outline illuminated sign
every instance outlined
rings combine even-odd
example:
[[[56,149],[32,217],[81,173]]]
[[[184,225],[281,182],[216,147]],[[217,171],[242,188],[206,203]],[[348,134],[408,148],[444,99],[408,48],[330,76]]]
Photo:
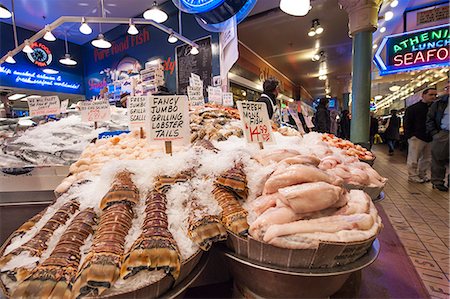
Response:
[[[446,25],[388,36],[385,37],[375,55],[374,61],[380,70],[380,75],[390,74],[418,69],[427,69],[433,67],[446,66],[450,65],[450,57],[449,53],[450,39],[450,35],[449,31],[450,27],[447,23]],[[381,55],[384,50],[385,54],[386,60],[382,59]]]
[[[33,49],[33,52],[29,53],[27,53],[29,60],[39,67],[45,67],[49,65],[52,61],[52,54],[49,48],[45,45],[39,42],[35,42],[29,46]]]
[[[179,1],[181,5],[185,6],[185,8],[190,10],[190,12],[195,13],[200,13],[209,11],[221,5],[226,1],[224,0],[181,0]]]

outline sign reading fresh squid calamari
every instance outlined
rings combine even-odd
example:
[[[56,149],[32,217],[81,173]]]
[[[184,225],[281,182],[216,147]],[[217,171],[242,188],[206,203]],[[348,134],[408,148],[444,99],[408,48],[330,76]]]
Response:
[[[441,67],[450,65],[450,57],[449,53],[450,45],[450,26],[448,24],[440,26],[388,36],[385,37],[375,55],[374,60],[380,70],[380,75],[384,75],[413,70],[434,67]],[[385,54],[385,59],[381,58],[383,53]]]

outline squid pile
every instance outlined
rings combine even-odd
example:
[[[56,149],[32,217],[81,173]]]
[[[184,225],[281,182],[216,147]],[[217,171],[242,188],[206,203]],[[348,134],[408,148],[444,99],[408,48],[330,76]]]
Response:
[[[138,190],[131,180],[131,173],[125,170],[116,175],[110,190],[103,198],[100,204],[101,211],[98,229],[95,232],[91,250],[78,273],[73,286],[74,297],[90,296],[98,296],[111,287],[114,282],[119,278],[122,256],[124,252],[125,237],[126,237],[130,228],[134,214],[133,208],[139,200]]]
[[[48,247],[48,243],[55,230],[66,223],[71,216],[79,209],[79,204],[75,199],[66,203],[60,208],[55,213],[45,224],[33,238],[4,256],[0,258],[0,269],[4,269],[8,262],[12,260],[16,256],[23,253],[28,253],[29,256],[36,257],[40,257],[47,248]],[[6,271],[8,278],[16,282],[20,282],[28,276],[30,271],[28,268],[14,268]]]
[[[92,234],[97,220],[96,215],[93,209],[89,208],[78,213],[63,234],[51,254],[46,260],[33,270],[30,276],[23,281],[16,289],[12,295],[13,298],[71,298],[72,283],[78,269],[81,256],[80,249],[87,237]]]
[[[129,252],[125,255],[120,273],[122,278],[127,279],[132,276],[143,270],[149,270],[164,269],[165,273],[170,273],[174,279],[178,278],[180,272],[181,262],[180,252],[174,239],[168,228],[168,221],[166,211],[167,200],[164,194],[157,191],[149,191],[146,201],[146,207],[145,211],[146,215],[142,229],[142,233],[132,246]]]

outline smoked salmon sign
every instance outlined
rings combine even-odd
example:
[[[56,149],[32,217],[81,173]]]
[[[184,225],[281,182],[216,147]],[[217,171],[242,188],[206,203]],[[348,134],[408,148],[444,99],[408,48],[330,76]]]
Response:
[[[375,55],[374,60],[380,71],[380,75],[394,74],[395,73],[433,67],[448,66],[450,62],[449,48],[450,44],[450,34],[449,32],[450,26],[447,24],[440,26],[388,36],[385,37]],[[385,59],[381,58],[383,53],[385,54]]]

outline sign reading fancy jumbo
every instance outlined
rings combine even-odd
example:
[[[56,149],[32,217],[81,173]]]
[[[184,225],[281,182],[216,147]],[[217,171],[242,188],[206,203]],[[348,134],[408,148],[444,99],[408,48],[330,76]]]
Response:
[[[380,75],[384,75],[413,70],[433,67],[446,66],[450,65],[449,58],[450,34],[449,32],[450,26],[448,24],[440,26],[388,36],[385,37],[375,55],[374,61],[380,69]],[[381,56],[384,51],[385,59]]]

